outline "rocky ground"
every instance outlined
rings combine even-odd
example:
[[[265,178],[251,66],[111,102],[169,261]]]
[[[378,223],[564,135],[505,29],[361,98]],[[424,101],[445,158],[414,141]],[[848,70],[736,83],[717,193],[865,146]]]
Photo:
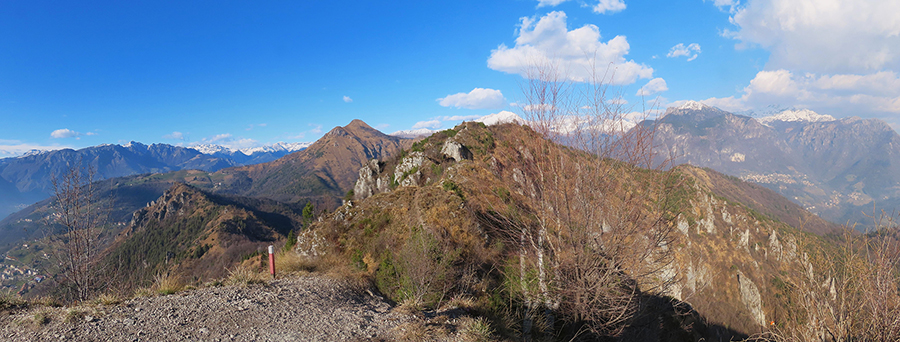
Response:
[[[145,297],[128,300],[114,305],[82,305],[68,308],[62,307],[32,306],[28,308],[0,311],[0,341],[44,341],[51,340],[86,341],[355,341],[433,338],[456,340],[461,338],[451,321],[458,321],[457,317],[430,315],[401,313],[379,296],[356,290],[340,281],[320,276],[304,276],[270,281],[265,284],[208,287],[165,296]],[[437,336],[428,331],[441,331]],[[445,324],[434,324],[438,320]]]

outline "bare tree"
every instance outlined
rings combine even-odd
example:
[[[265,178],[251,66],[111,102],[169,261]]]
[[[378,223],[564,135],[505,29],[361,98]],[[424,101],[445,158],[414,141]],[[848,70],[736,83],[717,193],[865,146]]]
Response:
[[[67,292],[68,298],[76,300],[85,300],[102,287],[99,263],[100,243],[99,238],[102,225],[105,221],[104,211],[100,210],[96,185],[94,184],[95,172],[92,167],[83,167],[80,160],[62,174],[55,177],[52,182],[55,211],[53,215],[54,222],[60,226],[62,231],[55,231],[50,234],[51,249],[62,277],[59,282]]]
[[[862,234],[855,231],[852,226],[845,226],[844,233],[835,246],[814,238],[801,236],[799,248],[803,251],[797,278],[792,285],[793,300],[798,306],[786,314],[785,322],[776,327],[772,331],[760,336],[755,340],[782,341],[895,341],[900,340],[900,229],[890,215],[872,215],[874,231]]]
[[[528,71],[523,90],[525,100],[521,107],[528,124],[540,138],[522,137],[503,159],[516,161],[517,166],[508,178],[522,206],[513,208],[495,208],[496,219],[507,227],[507,235],[519,251],[519,290],[525,306],[523,329],[527,337],[533,324],[552,330],[557,312],[586,330],[601,335],[618,335],[640,309],[639,294],[643,291],[662,292],[667,284],[651,280],[671,262],[670,245],[672,226],[665,223],[663,209],[668,191],[665,182],[659,181],[669,175],[654,174],[646,168],[662,169],[662,165],[652,165],[652,143],[653,125],[630,125],[650,113],[644,112],[629,120],[620,94],[610,94],[609,80],[613,75],[594,73],[594,79],[581,83],[568,81],[552,63],[543,63]],[[542,321],[532,322],[541,315]]]

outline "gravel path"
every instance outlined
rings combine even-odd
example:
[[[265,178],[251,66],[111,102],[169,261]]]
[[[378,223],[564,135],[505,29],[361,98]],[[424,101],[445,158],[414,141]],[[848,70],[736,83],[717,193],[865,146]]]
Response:
[[[166,296],[139,298],[108,306],[96,305],[67,308],[38,307],[3,313],[0,319],[0,341],[46,341],[50,340],[81,341],[340,341],[391,340],[399,325],[416,321],[416,317],[396,312],[382,298],[364,293],[360,294],[342,282],[319,276],[306,276],[297,278],[275,280],[263,285],[209,287]]]

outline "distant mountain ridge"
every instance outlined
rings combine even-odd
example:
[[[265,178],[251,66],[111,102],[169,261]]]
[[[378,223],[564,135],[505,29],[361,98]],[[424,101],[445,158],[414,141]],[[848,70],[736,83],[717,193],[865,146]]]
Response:
[[[412,144],[412,139],[408,139],[387,135],[371,127],[357,118],[346,126],[334,128],[317,141],[305,149],[271,162],[221,170],[215,175],[223,175],[227,180],[223,184],[226,193],[255,197],[262,197],[290,203],[304,200],[316,202],[319,208],[332,208],[341,204],[340,200],[347,191],[351,190],[358,176],[358,169],[371,159],[381,158],[395,154]]]
[[[225,266],[245,255],[284,237],[289,229],[298,230],[298,214],[311,201],[316,212],[336,208],[356,181],[360,167],[374,158],[385,158],[411,146],[413,140],[387,136],[357,119],[343,127],[336,127],[308,148],[270,162],[247,166],[225,168],[214,172],[198,170],[180,170],[161,173],[151,173],[106,179],[96,183],[100,205],[109,205],[109,224],[102,236],[118,238],[109,251],[109,262],[122,262],[121,266],[147,277],[160,265],[160,249],[146,243],[162,244],[185,264],[175,271],[206,277],[221,276]],[[7,253],[34,254],[37,250],[23,247],[23,240],[31,244],[52,228],[53,200],[47,198],[0,220],[0,255]],[[10,186],[0,180],[0,189]],[[171,245],[168,238],[179,240]],[[191,148],[185,151],[199,153]]]
[[[712,169],[766,186],[826,219],[837,223],[858,222],[865,223],[864,211],[871,213],[873,204],[889,211],[900,206],[900,135],[883,121],[854,117],[839,119],[806,110],[799,111],[793,110],[758,119],[734,114],[693,101],[679,107],[668,108],[664,116],[657,120],[656,142],[657,152],[674,158],[675,164],[686,163]]]
[[[12,212],[47,197],[52,191],[52,178],[80,161],[94,168],[96,180],[148,173],[162,173],[186,169],[214,171],[229,167],[268,162],[304,148],[310,143],[279,143],[267,146],[247,149],[234,150],[218,145],[205,145],[199,148],[177,146],[166,144],[152,144],[148,145],[137,142],[131,142],[123,145],[113,144],[105,144],[76,150],[66,149],[47,151],[33,151],[21,156],[0,159],[0,219]]]

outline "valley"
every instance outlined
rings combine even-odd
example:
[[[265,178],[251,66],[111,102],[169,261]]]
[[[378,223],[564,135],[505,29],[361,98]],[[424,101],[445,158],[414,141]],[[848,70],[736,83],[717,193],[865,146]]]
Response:
[[[655,339],[667,333],[674,340],[745,338],[766,332],[771,322],[785,329],[799,329],[795,315],[802,292],[788,294],[784,284],[801,287],[809,281],[801,271],[811,266],[807,255],[831,249],[841,241],[840,226],[823,219],[770,189],[764,181],[753,183],[709,169],[684,164],[665,169],[641,169],[627,163],[599,157],[547,141],[526,125],[499,122],[490,126],[474,121],[415,140],[387,136],[358,120],[336,128],[304,150],[271,162],[216,171],[186,170],[112,178],[96,182],[102,198],[116,199],[107,223],[98,231],[103,250],[95,264],[97,288],[115,288],[114,296],[123,299],[170,278],[193,287],[228,279],[239,269],[265,270],[265,246],[275,245],[282,257],[301,258],[311,272],[337,272],[397,306],[435,311],[452,298],[465,298],[471,317],[491,317],[494,336],[516,336],[522,323],[545,319],[528,313],[558,307],[553,329],[537,326],[527,333],[536,337],[572,333],[574,325],[608,321],[601,313],[582,324],[574,317],[589,314],[590,307],[568,301],[587,284],[613,286],[583,300],[606,300],[613,289],[636,304],[619,308],[632,319],[590,327],[584,338],[612,334],[628,339]],[[52,221],[53,204],[48,199],[2,221],[0,230],[11,242],[5,248],[3,286],[29,299],[60,295],[66,280],[46,252],[59,248],[37,232]],[[623,269],[618,276],[595,263],[590,273],[572,273],[597,255],[610,255]],[[542,218],[561,212],[544,208],[564,198],[571,195],[563,216],[551,216],[571,223],[547,227],[557,233],[546,234]],[[589,206],[607,209],[583,218],[582,201],[599,201]],[[542,172],[565,176],[552,183],[540,182]],[[553,171],[562,165],[580,165],[578,173]],[[572,186],[601,192],[569,192]],[[646,330],[657,323],[670,327],[663,330]],[[532,278],[539,270],[553,275]]]

